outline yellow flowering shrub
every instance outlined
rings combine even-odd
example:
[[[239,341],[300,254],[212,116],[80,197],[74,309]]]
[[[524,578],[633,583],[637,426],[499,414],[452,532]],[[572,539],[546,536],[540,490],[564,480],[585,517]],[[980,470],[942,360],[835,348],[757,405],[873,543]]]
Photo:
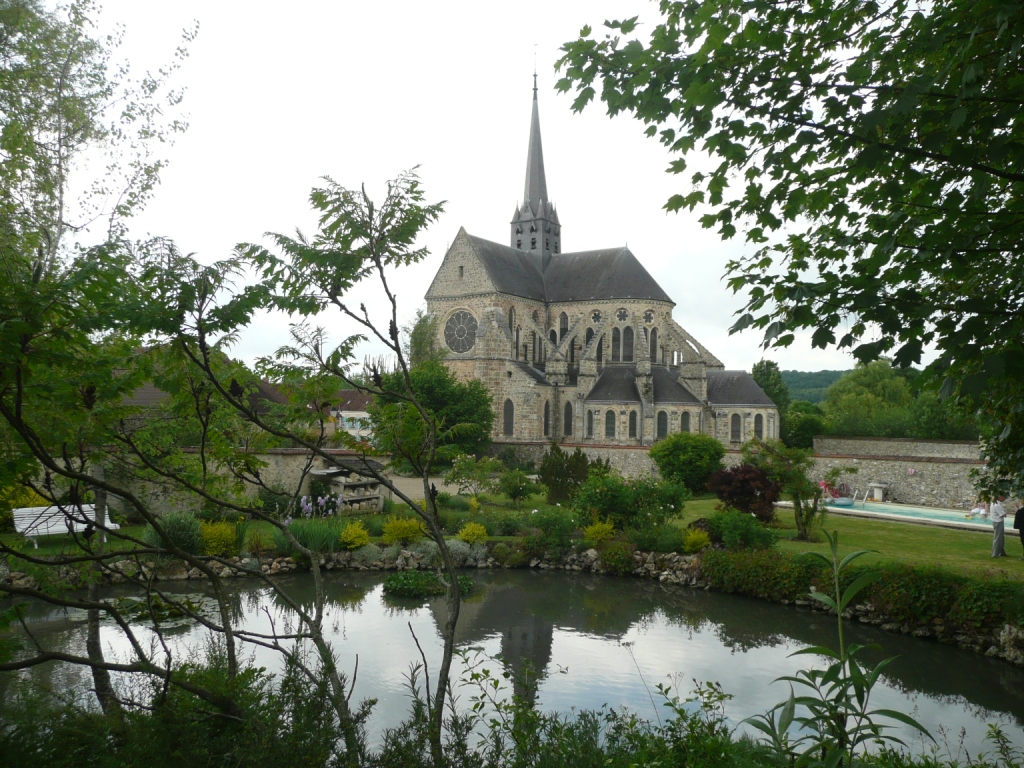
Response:
[[[613,538],[615,532],[614,525],[609,521],[601,522],[600,521],[584,527],[584,539],[594,542],[599,542],[609,540]]]
[[[220,522],[209,523],[203,522],[200,527],[200,531],[203,547],[203,553],[210,556],[231,557],[237,554],[236,547],[236,528],[234,523]]]
[[[709,546],[711,542],[709,535],[704,531],[697,529],[691,529],[686,532],[683,541],[683,550],[687,553],[695,553]]]
[[[417,542],[424,536],[425,532],[422,522],[415,518],[401,518],[392,516],[384,523],[382,538],[385,544],[409,544]]]

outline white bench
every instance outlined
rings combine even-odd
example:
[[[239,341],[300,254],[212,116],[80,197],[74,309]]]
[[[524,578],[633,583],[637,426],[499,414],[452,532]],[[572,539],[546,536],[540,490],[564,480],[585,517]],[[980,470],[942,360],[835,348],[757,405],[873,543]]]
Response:
[[[32,539],[34,546],[38,548],[37,537],[58,534],[81,533],[95,521],[95,506],[90,504],[81,506],[80,510],[75,507],[67,507],[66,512],[55,506],[23,508],[14,508],[13,513],[15,531]],[[106,529],[117,530],[119,525],[107,521]]]

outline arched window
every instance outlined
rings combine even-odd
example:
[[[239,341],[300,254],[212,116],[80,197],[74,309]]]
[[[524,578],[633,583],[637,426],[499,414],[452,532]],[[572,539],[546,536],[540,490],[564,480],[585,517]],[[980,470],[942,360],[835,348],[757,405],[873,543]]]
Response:
[[[631,411],[629,415],[628,430],[628,436],[631,438],[637,438],[637,415],[636,411]]]
[[[550,433],[550,402],[546,400],[544,405],[543,422],[543,432],[544,436],[548,436]]]
[[[668,427],[668,414],[664,411],[659,411],[657,415],[657,438],[660,439],[667,437]]]
[[[537,336],[536,332],[531,331],[531,350],[532,348],[531,356],[532,362],[536,363],[538,359],[537,350]]]
[[[586,436],[589,438],[593,438],[594,434],[594,416],[593,411],[587,411],[586,428]]]
[[[508,310],[508,326],[510,330],[514,329],[515,325],[515,311],[513,307]]]
[[[507,399],[504,404],[503,413],[503,434],[507,436],[513,436],[514,420],[514,406],[511,400]]]
[[[594,330],[591,328],[587,328],[585,336],[585,347],[590,345],[594,336]]]
[[[634,333],[632,327],[627,327],[623,330],[622,341],[622,358],[623,362],[633,362]]]
[[[741,442],[741,416],[734,413],[731,418],[731,435],[730,440],[733,442]]]
[[[598,340],[597,355],[597,363],[603,363],[603,345],[604,335]]]
[[[516,327],[515,332],[516,359],[519,360],[520,338],[520,329]]]
[[[612,362],[619,362],[620,358],[620,352],[621,336],[619,328],[614,328],[612,332],[612,344],[611,356]]]
[[[688,411],[682,413],[681,420],[681,432],[691,432],[691,427],[690,414]]]
[[[606,412],[605,421],[605,438],[615,438],[616,430],[616,415],[614,410],[610,410]]]
[[[568,330],[569,324],[568,317],[566,313],[562,312],[559,319],[559,340],[563,339]]]
[[[754,421],[754,431],[755,437],[759,440],[763,439],[763,416],[760,414],[756,414]]]
[[[658,360],[658,333],[657,329],[652,329],[650,333],[650,360],[652,364],[657,364]]]
[[[576,347],[575,337],[569,341],[569,362],[572,366],[575,362],[575,345]]]
[[[572,436],[573,432],[573,411],[571,403],[567,402],[565,405],[563,419],[563,436]]]
[[[557,332],[553,328],[550,332],[549,337],[552,345],[557,346],[558,342]]]

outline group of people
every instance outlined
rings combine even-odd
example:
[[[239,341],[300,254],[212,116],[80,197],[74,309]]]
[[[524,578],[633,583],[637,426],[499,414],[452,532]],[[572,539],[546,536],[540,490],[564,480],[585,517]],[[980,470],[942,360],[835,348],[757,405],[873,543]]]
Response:
[[[1007,515],[1004,505],[1007,498],[1003,495],[999,495],[996,500],[987,503],[979,499],[971,514],[989,518],[993,528],[993,541],[991,557],[995,558],[1008,556],[1005,550],[1005,519]],[[1024,548],[1024,504],[1021,504],[1014,515],[1013,528],[1021,534],[1021,543]]]

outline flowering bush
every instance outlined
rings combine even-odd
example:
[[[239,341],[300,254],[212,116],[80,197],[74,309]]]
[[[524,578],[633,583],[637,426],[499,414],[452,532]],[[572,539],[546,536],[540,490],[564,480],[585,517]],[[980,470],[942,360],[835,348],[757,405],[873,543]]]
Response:
[[[690,493],[683,485],[667,481],[658,482],[649,476],[627,479],[612,475],[590,476],[577,492],[572,503],[581,523],[590,524],[602,519],[612,523],[618,529],[623,530],[656,527],[681,514],[685,500],[690,499]]]
[[[236,538],[236,528],[234,524],[226,522],[218,522],[214,523],[201,523],[200,528],[203,552],[207,555],[222,557],[231,557],[238,554]]]
[[[382,538],[385,544],[394,544],[398,543],[409,544],[419,541],[425,534],[423,525],[417,518],[405,518],[391,517],[384,524]]]
[[[709,546],[711,542],[710,536],[704,531],[697,529],[689,529],[686,533],[683,540],[683,550],[687,553],[693,554],[702,550]]]
[[[474,544],[486,542],[488,535],[485,527],[479,523],[469,522],[464,525],[457,534],[458,539],[469,544]]]
[[[361,521],[356,520],[350,522],[345,526],[340,535],[340,542],[343,548],[347,550],[356,550],[368,544],[370,540],[369,532]]]
[[[342,504],[342,497],[330,495],[318,496],[309,495],[301,497],[299,504],[299,510],[303,518],[309,519],[315,517],[325,517],[337,514],[339,508]]]

